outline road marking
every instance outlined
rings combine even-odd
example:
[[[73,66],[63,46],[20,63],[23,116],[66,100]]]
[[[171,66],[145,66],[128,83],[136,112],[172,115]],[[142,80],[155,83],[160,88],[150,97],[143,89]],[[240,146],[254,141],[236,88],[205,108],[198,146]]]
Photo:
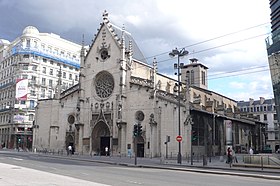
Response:
[[[20,161],[24,160],[23,159],[17,158],[12,158],[12,159]]]
[[[134,184],[141,185],[144,184],[136,181],[128,180],[127,180],[128,183],[133,183]]]

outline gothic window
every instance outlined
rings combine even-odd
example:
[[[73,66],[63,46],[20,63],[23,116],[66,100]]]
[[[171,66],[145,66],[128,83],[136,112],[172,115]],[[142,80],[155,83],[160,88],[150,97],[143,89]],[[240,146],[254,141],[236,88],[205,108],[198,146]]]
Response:
[[[114,87],[114,81],[113,77],[110,73],[103,71],[96,75],[95,84],[96,93],[98,97],[103,98],[107,98],[112,94]]]
[[[102,60],[107,60],[105,59],[109,58],[109,54],[107,49],[102,49],[100,52],[100,56]]]
[[[68,118],[68,123],[70,124],[74,124],[75,120],[75,117],[73,115],[69,115]]]
[[[135,115],[135,119],[138,121],[143,121],[145,116],[143,112],[141,111],[137,111]]]

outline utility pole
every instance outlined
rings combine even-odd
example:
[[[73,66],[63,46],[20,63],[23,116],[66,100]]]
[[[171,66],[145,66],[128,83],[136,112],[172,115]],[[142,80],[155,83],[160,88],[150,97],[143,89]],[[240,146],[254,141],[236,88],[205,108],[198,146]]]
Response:
[[[180,104],[181,97],[180,93],[182,84],[181,81],[181,68],[185,65],[182,63],[180,63],[180,58],[184,56],[188,55],[189,52],[183,48],[180,50],[179,50],[176,48],[169,53],[170,58],[171,57],[173,57],[177,56],[177,64],[174,64],[174,69],[177,69],[177,72],[174,74],[178,76],[178,80],[177,84],[178,90],[178,136],[181,136],[181,123],[180,112],[181,102]],[[177,163],[181,164],[182,163],[181,146],[181,140],[178,141],[178,148]]]

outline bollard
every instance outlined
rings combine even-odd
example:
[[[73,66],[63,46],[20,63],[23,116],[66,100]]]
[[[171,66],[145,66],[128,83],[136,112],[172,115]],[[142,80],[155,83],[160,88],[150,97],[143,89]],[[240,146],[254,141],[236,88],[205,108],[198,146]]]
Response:
[[[261,156],[261,170],[263,170],[263,156]]]
[[[204,167],[204,155],[202,155],[202,163]]]
[[[201,156],[203,157],[203,166],[206,166],[207,164],[207,159],[205,155]]]

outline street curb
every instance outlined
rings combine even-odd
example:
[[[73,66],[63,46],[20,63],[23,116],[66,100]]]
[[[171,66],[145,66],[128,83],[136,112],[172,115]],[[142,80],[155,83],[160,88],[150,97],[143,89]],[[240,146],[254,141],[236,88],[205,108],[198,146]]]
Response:
[[[249,177],[258,178],[267,179],[280,180],[280,176],[275,176],[263,175],[247,174],[232,172],[213,171],[209,170],[193,169],[183,168],[169,167],[151,166],[146,165],[142,165],[141,167],[145,168],[149,168],[166,169],[180,171],[194,172],[199,173],[215,174],[226,175],[236,176]]]
[[[204,173],[220,175],[226,175],[237,176],[248,177],[266,179],[280,180],[280,175],[278,176],[274,176],[259,174],[240,173],[234,172],[229,172],[229,170],[240,171],[249,171],[247,170],[238,169],[234,169],[219,167],[206,167],[198,166],[178,165],[174,165],[170,164],[168,165],[177,166],[186,166],[184,167],[172,167],[167,165],[169,164],[162,164],[165,166],[148,165],[144,165],[140,164],[136,165],[127,163],[120,163],[109,161],[98,160],[81,158],[72,157],[68,156],[68,157],[52,155],[37,154],[35,155],[54,158],[65,159],[70,159],[78,161],[82,161],[101,163],[112,165],[126,166],[127,167],[144,168],[165,169],[179,171],[193,172],[200,173]],[[269,173],[271,172],[265,171],[250,170],[252,172],[264,173]],[[216,170],[222,170],[220,171],[214,171]],[[209,170],[211,169],[216,169],[214,170]],[[227,171],[222,171],[225,170]]]
[[[264,167],[262,168],[276,169],[280,169],[280,167],[279,166],[269,165],[265,165],[261,166],[263,165],[249,164],[233,164],[233,166],[238,167],[253,168],[260,168]]]

